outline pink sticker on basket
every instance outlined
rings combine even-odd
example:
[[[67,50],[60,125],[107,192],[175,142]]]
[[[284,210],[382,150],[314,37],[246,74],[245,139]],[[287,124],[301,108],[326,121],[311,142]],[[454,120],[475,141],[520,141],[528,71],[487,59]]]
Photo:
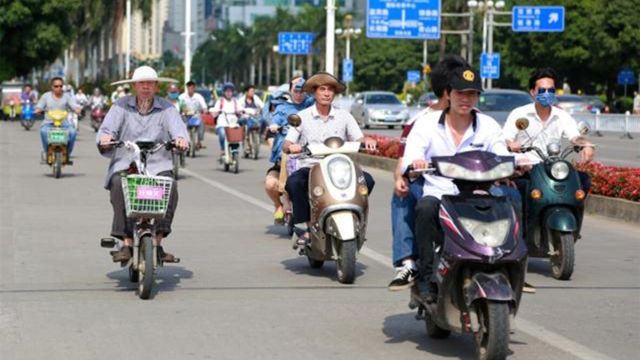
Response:
[[[136,189],[136,198],[142,200],[163,200],[163,188],[158,186],[138,186]]]

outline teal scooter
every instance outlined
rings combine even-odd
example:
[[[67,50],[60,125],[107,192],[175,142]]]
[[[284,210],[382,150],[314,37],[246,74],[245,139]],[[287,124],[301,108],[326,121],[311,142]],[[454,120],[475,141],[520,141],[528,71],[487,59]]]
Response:
[[[582,189],[580,178],[576,168],[566,159],[568,155],[581,150],[580,146],[569,145],[563,150],[559,142],[551,142],[547,147],[546,155],[540,148],[534,146],[522,147],[521,152],[535,151],[543,161],[534,165],[529,173],[529,181],[524,189],[523,200],[524,211],[523,232],[528,249],[529,257],[549,258],[553,277],[559,280],[569,280],[574,270],[575,258],[575,244],[580,237],[580,233],[583,220],[585,193]],[[529,124],[527,119],[521,118],[516,121],[516,127],[521,131],[526,131]],[[585,123],[579,125],[581,134],[586,134],[589,130]]]

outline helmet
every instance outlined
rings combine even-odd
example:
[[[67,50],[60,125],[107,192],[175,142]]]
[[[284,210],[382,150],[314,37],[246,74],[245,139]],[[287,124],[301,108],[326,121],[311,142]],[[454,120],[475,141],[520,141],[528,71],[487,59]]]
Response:
[[[233,91],[235,88],[234,84],[230,82],[225,82],[222,87],[222,91],[224,92],[229,89]]]

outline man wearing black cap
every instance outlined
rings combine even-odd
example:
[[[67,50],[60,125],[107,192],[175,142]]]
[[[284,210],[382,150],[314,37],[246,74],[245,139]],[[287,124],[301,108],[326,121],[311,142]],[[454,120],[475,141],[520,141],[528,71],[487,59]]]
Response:
[[[445,94],[450,106],[443,111],[430,113],[416,121],[412,132],[408,136],[401,170],[405,173],[409,165],[413,165],[415,169],[425,169],[433,156],[450,156],[460,152],[479,150],[492,152],[501,155],[509,155],[505,141],[502,137],[500,125],[492,118],[476,111],[475,107],[482,89],[480,78],[474,69],[467,64],[452,71]],[[418,290],[425,301],[432,302],[435,297],[431,285],[433,270],[433,254],[434,244],[441,245],[444,237],[438,218],[440,200],[443,195],[453,195],[459,192],[452,180],[444,177],[424,174],[423,198],[416,205],[415,236],[418,244],[420,280],[418,284]]]

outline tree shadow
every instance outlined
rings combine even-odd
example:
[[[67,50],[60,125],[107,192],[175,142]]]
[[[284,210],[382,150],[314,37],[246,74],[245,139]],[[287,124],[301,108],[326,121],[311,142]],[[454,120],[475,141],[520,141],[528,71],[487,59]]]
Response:
[[[193,272],[181,266],[162,266],[155,276],[155,281],[152,289],[150,298],[154,298],[159,292],[165,292],[174,291],[179,285],[182,279],[189,279],[193,277]],[[129,267],[123,267],[121,269],[107,273],[106,276],[110,279],[117,281],[116,285],[117,291],[136,291],[138,288],[138,283],[131,282],[129,278]]]
[[[315,277],[329,278],[334,282],[338,282],[335,261],[325,261],[323,266],[318,269],[311,268],[309,264],[306,256],[300,256],[298,257],[280,261],[286,270],[298,275],[305,275]],[[367,265],[357,262],[356,263],[356,282],[358,277],[362,276],[367,268]]]

